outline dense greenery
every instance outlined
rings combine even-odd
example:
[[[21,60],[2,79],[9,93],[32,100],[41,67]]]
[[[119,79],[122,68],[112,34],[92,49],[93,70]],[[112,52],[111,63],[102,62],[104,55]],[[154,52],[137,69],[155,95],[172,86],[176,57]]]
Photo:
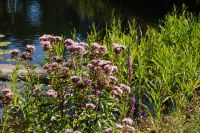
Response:
[[[120,20],[113,19],[112,23],[106,30],[106,32],[100,32],[93,26],[91,33],[88,34],[87,41],[88,45],[84,43],[76,42],[76,35],[72,37],[75,41],[68,39],[65,41],[60,37],[55,37],[46,35],[40,38],[43,48],[47,54],[47,60],[43,63],[43,67],[48,73],[46,81],[47,85],[43,84],[38,75],[33,74],[34,65],[31,64],[31,55],[35,48],[31,46],[26,46],[26,52],[20,55],[17,60],[22,63],[28,71],[26,84],[23,92],[18,90],[17,69],[13,73],[10,90],[4,89],[2,96],[4,108],[4,115],[1,121],[1,132],[28,132],[32,131],[39,132],[66,132],[70,129],[75,131],[88,132],[139,132],[144,131],[151,132],[198,132],[200,129],[200,106],[199,89],[200,81],[200,23],[190,13],[183,11],[179,14],[175,11],[167,16],[160,24],[158,28],[153,28],[149,27],[145,33],[137,29],[134,21],[129,23],[129,28],[123,34]],[[17,57],[19,51],[15,51],[13,57]],[[66,55],[66,50],[71,53]],[[101,46],[93,42],[98,42]],[[49,43],[47,42],[53,38]]]

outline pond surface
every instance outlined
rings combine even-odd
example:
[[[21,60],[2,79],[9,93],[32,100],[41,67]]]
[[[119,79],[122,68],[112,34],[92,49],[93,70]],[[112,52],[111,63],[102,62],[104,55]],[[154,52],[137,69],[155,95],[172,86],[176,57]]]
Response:
[[[34,44],[37,50],[34,55],[34,63],[42,62],[44,58],[44,54],[40,46],[38,38],[44,34],[65,35],[63,36],[70,37],[71,33],[75,28],[77,32],[77,36],[80,40],[84,40],[90,27],[94,22],[98,28],[103,28],[108,21],[108,24],[114,9],[115,11],[116,17],[120,17],[124,21],[126,21],[134,18],[137,22],[139,27],[144,28],[148,25],[152,25],[157,24],[158,20],[163,18],[164,14],[172,8],[172,3],[168,2],[164,0],[147,0],[149,1],[141,0],[78,0],[0,0],[0,35],[2,34],[6,37],[0,36],[0,41],[12,42],[6,46],[0,46],[0,49],[8,49],[6,50],[17,49],[24,50],[24,47],[28,44]],[[0,63],[10,63],[6,61],[9,57],[8,53],[7,55],[1,56]]]

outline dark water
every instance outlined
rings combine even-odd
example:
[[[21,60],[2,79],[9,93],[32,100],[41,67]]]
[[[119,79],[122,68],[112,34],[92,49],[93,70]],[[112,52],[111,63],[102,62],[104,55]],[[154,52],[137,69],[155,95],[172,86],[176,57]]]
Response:
[[[80,40],[84,40],[90,27],[94,22],[98,28],[103,28],[106,22],[109,22],[112,14],[113,10],[115,10],[116,17],[121,17],[124,23],[125,21],[135,18],[137,21],[139,27],[144,28],[148,25],[155,25],[167,12],[171,10],[174,3],[169,0],[106,0],[0,0],[0,33],[6,36],[0,39],[0,41],[9,41],[12,43],[9,45],[4,47],[0,47],[0,49],[17,49],[24,50],[25,45],[30,44],[34,44],[37,50],[34,55],[35,61],[33,62],[38,63],[44,59],[44,54],[40,46],[38,38],[39,37],[44,34],[65,35],[66,37],[70,37],[71,33],[75,28],[77,32],[77,36]],[[9,58],[9,54],[2,57],[4,58],[0,58],[0,63],[5,63],[7,58]],[[192,6],[196,11],[200,7],[192,5]],[[196,0],[197,4],[198,6],[198,0]],[[176,4],[180,4],[178,1]],[[191,2],[187,3],[191,5]]]

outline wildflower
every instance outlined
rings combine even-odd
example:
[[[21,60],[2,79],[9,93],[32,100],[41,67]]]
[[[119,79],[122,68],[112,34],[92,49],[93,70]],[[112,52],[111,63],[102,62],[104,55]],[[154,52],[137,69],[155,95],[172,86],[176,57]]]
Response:
[[[83,132],[77,131],[72,132],[75,133],[81,133]]]
[[[133,65],[130,51],[130,46],[128,50],[128,55],[126,64],[128,71],[128,80],[130,84],[131,82],[133,71]]]
[[[60,36],[54,36],[54,41],[56,42],[60,42],[64,39]]]
[[[66,133],[73,133],[73,130],[69,129],[67,129],[63,132]]]
[[[85,48],[82,46],[81,45],[78,45],[78,43],[75,42],[75,43],[73,43],[73,45],[70,44],[70,45],[68,44],[68,45],[66,45],[66,48],[69,50],[70,53],[73,55],[84,55],[85,54]],[[69,46],[68,45],[69,45]]]
[[[120,54],[125,48],[125,46],[117,44],[112,44],[114,51],[116,54]]]
[[[19,56],[20,55],[20,51],[17,49],[15,49],[10,52],[11,56],[11,58],[15,58]]]
[[[125,118],[121,121],[124,123],[126,124],[124,125],[129,125],[129,126],[133,125],[133,120],[130,118]]]
[[[72,76],[71,78],[72,82],[76,84],[80,82],[82,79],[81,77],[77,76]]]
[[[131,90],[130,87],[124,84],[119,84],[119,86],[121,89],[130,93]]]
[[[79,45],[84,47],[85,49],[88,45],[88,44],[83,42],[80,42]]]
[[[97,106],[92,103],[86,103],[86,108],[94,110],[96,107]]]
[[[86,87],[91,85],[92,84],[92,80],[86,79],[84,79],[83,82],[83,86],[85,86]]]
[[[38,39],[41,41],[51,41],[52,36],[47,34],[45,34]]]
[[[46,92],[46,96],[49,96],[53,98],[57,98],[57,91],[56,91],[52,89],[51,89]]]
[[[23,52],[21,55],[21,59],[26,60],[24,61],[29,61],[33,60],[32,55],[31,57],[31,53],[27,52]]]
[[[66,61],[68,62],[64,62],[63,65],[63,66],[69,68],[70,70],[73,66],[73,65],[71,61]]]
[[[48,41],[41,41],[41,44],[44,51],[51,51],[52,50],[52,46],[50,42]]]
[[[104,70],[108,73],[113,73],[114,71],[118,71],[118,67],[116,66],[106,65],[104,68]]]
[[[59,68],[59,64],[57,62],[53,62],[51,65],[52,70],[55,70]]]
[[[96,56],[103,55],[107,53],[107,49],[106,46],[102,46],[97,43],[92,43],[91,46],[92,44],[91,48],[92,47],[91,49],[92,53]]]
[[[3,89],[2,93],[3,92],[2,102],[7,105],[8,103],[9,105],[13,97],[13,94],[10,89]]]
[[[2,93],[3,93],[4,96],[6,94],[12,91],[9,89],[3,89]]]
[[[110,76],[108,77],[109,81],[110,84],[115,84],[117,82],[117,78],[114,76]]]
[[[122,129],[124,127],[120,124],[116,124],[116,128],[118,129]]]
[[[71,39],[66,39],[65,42],[64,42],[66,47],[69,46],[75,45],[74,44],[75,42]]]
[[[131,106],[131,113],[134,113],[135,109],[135,98],[133,96],[131,99],[131,104],[130,102]]]
[[[44,64],[43,67],[43,69],[45,69],[49,71],[50,69],[51,71],[51,65],[47,63],[48,64]]]
[[[123,91],[120,87],[116,86],[115,85],[112,89],[112,93],[116,95],[119,95],[123,93]]]
[[[131,126],[127,125],[124,127],[124,131],[127,133],[131,133],[135,132],[135,128]]]
[[[58,63],[60,63],[64,62],[64,58],[63,57],[55,56],[54,58],[53,56],[53,61],[54,61]]]
[[[27,45],[26,47],[26,51],[31,54],[35,51],[35,46],[31,45]]]
[[[106,73],[111,74],[115,71],[117,71],[117,66],[113,66],[111,62],[109,61],[97,59],[93,60],[92,59],[92,64],[88,64],[88,67],[92,70],[97,71],[95,72],[100,72],[104,71]]]
[[[93,92],[95,96],[99,96],[101,93],[99,90],[95,89]]]
[[[112,133],[112,128],[105,127],[103,130],[104,133]]]
[[[11,99],[13,95],[12,92],[9,92],[5,94],[5,98]]]

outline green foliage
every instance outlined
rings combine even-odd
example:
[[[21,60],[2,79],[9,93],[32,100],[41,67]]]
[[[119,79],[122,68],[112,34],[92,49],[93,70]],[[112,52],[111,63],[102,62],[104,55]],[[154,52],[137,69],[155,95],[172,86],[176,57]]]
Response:
[[[14,99],[9,105],[5,106],[5,114],[1,122],[3,126],[3,132],[10,131],[18,131],[53,132],[56,130],[61,133],[66,129],[78,130],[84,132],[103,132],[111,127],[114,132],[126,132],[131,128],[132,124],[128,125],[124,122],[124,118],[129,117],[135,120],[135,127],[138,131],[146,124],[146,130],[149,131],[155,130],[159,132],[180,132],[189,131],[194,132],[199,130],[198,124],[199,120],[195,117],[199,112],[199,100],[198,95],[200,80],[200,56],[199,52],[200,48],[199,44],[200,40],[200,23],[189,13],[184,10],[179,15],[176,10],[172,13],[167,15],[157,29],[149,27],[145,33],[137,30],[135,20],[129,23],[128,33],[122,33],[121,21],[114,18],[111,24],[107,26],[104,35],[96,29],[94,24],[91,29],[91,33],[88,33],[87,41],[89,44],[87,48],[83,46],[79,47],[77,42],[70,40],[65,40],[66,49],[63,40],[53,44],[53,51],[47,51],[47,59],[43,66],[47,71],[46,85],[42,84],[39,76],[32,73],[33,67],[30,62],[25,61],[25,68],[28,70],[25,94],[19,94],[16,89],[17,78],[17,71],[14,71],[11,82],[14,95]],[[104,67],[96,67],[94,62],[101,60],[101,64],[110,61],[112,67],[118,66],[118,72],[107,73]],[[116,91],[116,86],[122,83],[129,85],[130,91],[119,94],[120,90]],[[112,44],[119,44],[126,47],[123,52],[118,53]],[[110,84],[109,76],[114,76],[119,80],[115,83]],[[13,115],[18,115],[19,121],[9,122]],[[17,130],[16,125],[20,121],[23,124]],[[122,124],[123,129],[117,129],[116,124]],[[83,84],[90,79],[91,84],[87,86]],[[137,110],[133,105],[137,102],[139,106]],[[66,56],[66,50],[69,51],[71,56]],[[100,51],[95,52],[96,47],[100,48]],[[193,121],[188,125],[187,120]],[[147,116],[146,120],[140,118]],[[74,32],[73,39],[76,39],[75,34]],[[103,45],[93,44],[96,42]],[[184,128],[182,123],[186,123]],[[169,128],[173,125],[173,129]],[[20,115],[20,110],[23,115]]]

